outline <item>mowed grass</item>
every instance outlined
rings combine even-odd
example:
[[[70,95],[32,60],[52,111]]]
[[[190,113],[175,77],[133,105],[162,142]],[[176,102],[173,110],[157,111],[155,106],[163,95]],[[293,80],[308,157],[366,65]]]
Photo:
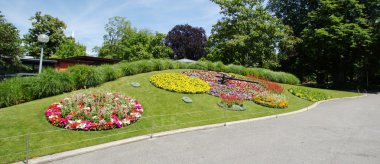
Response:
[[[160,72],[150,72],[121,78],[115,81],[109,82],[97,87],[59,95],[9,107],[0,109],[0,163],[6,163],[24,160],[25,158],[26,138],[29,137],[29,157],[32,158],[65,151],[132,137],[142,135],[148,135],[152,133],[188,127],[197,126],[258,117],[289,112],[301,109],[313,103],[294,96],[286,90],[293,85],[283,85],[285,88],[285,93],[289,100],[289,107],[285,109],[276,109],[268,108],[257,105],[250,100],[243,103],[249,109],[245,111],[227,111],[218,107],[219,98],[206,94],[187,94],[175,93],[154,87],[149,81],[149,77]],[[105,91],[118,92],[135,98],[140,101],[144,109],[144,113],[141,119],[137,122],[126,128],[103,131],[79,131],[67,130],[53,126],[45,119],[44,112],[49,105],[75,93],[86,92],[92,91]],[[355,96],[361,95],[357,93],[317,89],[326,93],[335,98]],[[185,103],[180,99],[184,96],[189,96],[194,102],[190,104]],[[142,86],[137,88],[131,86],[131,82],[139,82]],[[169,70],[164,72],[179,72],[184,70]]]

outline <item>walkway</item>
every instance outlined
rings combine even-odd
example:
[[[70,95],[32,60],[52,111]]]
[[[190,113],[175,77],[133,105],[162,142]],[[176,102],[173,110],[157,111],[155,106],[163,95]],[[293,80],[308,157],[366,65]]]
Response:
[[[173,163],[268,163],[345,163],[380,163],[380,94],[369,94],[368,96],[354,99],[344,99],[326,102],[311,110],[298,114],[272,119],[233,125],[225,127],[184,133],[127,144],[69,158],[53,162],[56,163],[105,163],[109,164],[116,163],[160,163],[164,164]]]

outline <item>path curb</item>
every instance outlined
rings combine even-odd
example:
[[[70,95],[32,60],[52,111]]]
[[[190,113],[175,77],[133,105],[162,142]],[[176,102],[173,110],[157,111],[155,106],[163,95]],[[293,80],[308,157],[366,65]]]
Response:
[[[326,100],[316,102],[309,106],[299,110],[291,112],[280,114],[261,117],[243,120],[215,124],[200,126],[180,129],[162,132],[157,133],[153,133],[152,136],[150,134],[146,135],[138,136],[126,139],[111,142],[92,146],[78,149],[59,153],[54,154],[41,157],[38,157],[34,159],[31,159],[27,162],[31,164],[38,163],[45,163],[52,162],[57,160],[88,153],[103,149],[104,149],[121,145],[136,142],[153,138],[156,138],[170,135],[187,132],[201,130],[223,127],[227,125],[231,125],[251,122],[276,118],[282,117],[299,113],[307,111],[316,107],[321,103],[341,99],[350,99],[364,97],[368,95],[366,94],[359,96],[341,98],[337,98]],[[25,164],[21,161],[14,164]]]

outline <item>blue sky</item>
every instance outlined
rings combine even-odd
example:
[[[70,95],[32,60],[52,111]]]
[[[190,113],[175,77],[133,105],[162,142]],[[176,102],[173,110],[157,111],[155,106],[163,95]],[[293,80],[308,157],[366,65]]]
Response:
[[[105,32],[104,27],[110,17],[117,16],[121,16],[125,17],[131,22],[133,27],[140,29],[145,28],[149,29],[153,31],[158,31],[165,34],[178,24],[188,24],[199,27],[203,27],[209,36],[212,26],[220,17],[219,12],[220,10],[218,6],[208,0],[0,0],[0,10],[7,20],[15,25],[20,31],[21,36],[25,34],[31,26],[31,22],[29,18],[34,15],[36,11],[40,11],[44,14],[49,14],[62,20],[67,24],[66,35],[70,36],[74,31],[74,35],[77,41],[87,46],[87,52],[91,54],[91,49],[95,46],[101,46]]]

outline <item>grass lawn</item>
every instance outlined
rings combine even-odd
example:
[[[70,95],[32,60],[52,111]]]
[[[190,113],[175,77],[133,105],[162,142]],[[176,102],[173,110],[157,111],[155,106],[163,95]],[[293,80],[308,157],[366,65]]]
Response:
[[[285,93],[289,100],[289,107],[285,109],[273,109],[260,106],[249,100],[243,104],[249,109],[245,111],[227,111],[218,107],[219,98],[206,94],[183,94],[170,92],[157,88],[150,84],[149,77],[159,72],[150,72],[121,78],[115,81],[106,83],[98,87],[59,95],[9,107],[0,109],[0,163],[6,163],[18,161],[25,159],[26,134],[29,133],[29,157],[36,157],[84,147],[151,133],[188,127],[252,118],[293,111],[303,108],[313,103],[294,96],[286,90],[293,85],[283,85],[286,89]],[[109,91],[122,93],[135,98],[140,101],[144,109],[144,113],[141,119],[137,122],[126,128],[103,131],[79,131],[67,130],[53,126],[45,119],[44,112],[50,104],[56,102],[63,98],[76,93],[89,91]],[[328,94],[334,98],[355,96],[360,95],[357,93],[328,90],[317,89]],[[184,103],[181,99],[184,95],[193,99],[193,103],[189,104]],[[131,82],[139,82],[142,87],[135,88],[130,85]],[[183,70],[168,70],[167,72],[179,72]]]

